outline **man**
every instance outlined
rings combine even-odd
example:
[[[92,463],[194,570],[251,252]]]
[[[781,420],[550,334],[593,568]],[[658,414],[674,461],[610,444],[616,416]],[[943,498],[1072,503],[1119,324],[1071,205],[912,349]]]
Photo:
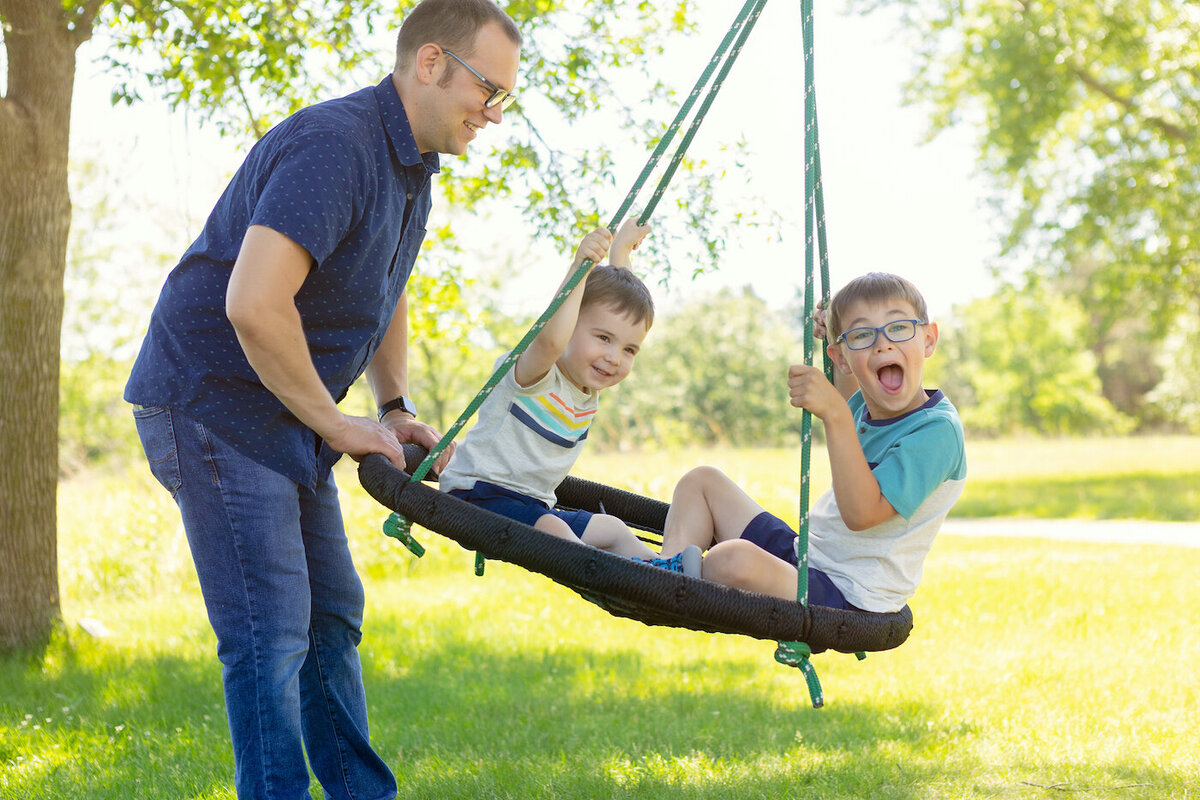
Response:
[[[375,451],[404,467],[401,441],[433,447],[440,435],[417,419],[408,386],[405,284],[425,234],[432,174],[439,170],[438,152],[460,155],[488,124],[499,124],[512,99],[522,38],[511,19],[490,0],[422,0],[405,19],[398,37],[395,71],[378,86],[301,110],[268,133],[251,151],[212,211],[204,229],[166,281],[126,390],[152,470],[179,505],[222,663],[239,798],[309,798],[307,757],[328,798],[389,798],[397,792],[392,774],[370,745],[358,646],[364,593],[351,559],[330,467],[344,452],[357,459]],[[379,420],[345,415],[335,405],[364,370],[379,408]]]

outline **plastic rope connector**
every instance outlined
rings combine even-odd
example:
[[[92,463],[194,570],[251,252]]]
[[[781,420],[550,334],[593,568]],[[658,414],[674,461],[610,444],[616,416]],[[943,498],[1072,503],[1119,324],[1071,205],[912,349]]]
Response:
[[[485,571],[486,559],[482,553],[476,552],[475,555],[475,560],[474,571],[476,576],[483,576]]]
[[[411,552],[418,558],[424,555],[425,549],[411,534],[412,521],[397,513],[393,513],[385,519],[383,526],[383,532],[387,535],[401,541],[406,547]]]
[[[813,708],[818,709],[822,708],[824,704],[823,691],[816,671],[810,659],[811,650],[807,644],[800,642],[786,642],[780,641],[775,654],[775,660],[782,664],[800,669],[805,678]]]

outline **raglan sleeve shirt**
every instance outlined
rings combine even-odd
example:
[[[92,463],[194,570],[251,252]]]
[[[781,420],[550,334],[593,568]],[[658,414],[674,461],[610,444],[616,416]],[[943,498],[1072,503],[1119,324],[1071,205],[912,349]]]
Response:
[[[923,563],[938,530],[965,485],[966,465],[963,434],[956,410],[941,391],[931,391],[925,405],[897,419],[871,421],[859,393],[850,399],[859,441],[883,495],[897,512],[891,519],[863,531],[851,531],[843,522],[834,492],[828,490],[815,502],[810,517],[809,553],[811,566],[826,573],[851,604],[869,611],[896,611],[913,595],[922,576]]]

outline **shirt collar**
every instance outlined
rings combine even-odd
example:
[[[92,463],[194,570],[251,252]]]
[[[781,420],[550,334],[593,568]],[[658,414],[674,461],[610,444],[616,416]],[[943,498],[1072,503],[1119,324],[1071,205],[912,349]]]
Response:
[[[406,112],[392,81],[392,75],[387,75],[374,89],[384,127],[397,158],[403,166],[415,166],[423,163],[428,172],[435,173],[440,171],[440,160],[437,153],[421,154],[417,147]]]

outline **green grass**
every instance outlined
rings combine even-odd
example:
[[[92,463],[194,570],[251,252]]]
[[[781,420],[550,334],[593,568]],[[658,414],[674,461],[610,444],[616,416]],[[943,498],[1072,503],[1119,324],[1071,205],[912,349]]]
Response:
[[[945,536],[934,545],[914,607],[916,629],[906,646],[859,661],[831,653],[815,658],[828,700],[825,710],[811,710],[800,674],[773,661],[771,642],[653,627],[610,617],[553,582],[508,565],[491,562],[483,579],[471,574],[472,555],[430,532],[420,537],[430,552],[419,561],[377,531],[384,512],[359,491],[350,471],[340,478],[354,552],[369,593],[363,652],[374,742],[400,776],[402,798],[780,798],[1183,798],[1200,796],[1200,646],[1191,612],[1200,600],[1200,549]],[[232,798],[232,763],[213,641],[173,505],[138,467],[128,473],[71,481],[60,492],[60,550],[65,626],[43,656],[0,659],[0,798]],[[782,454],[733,452],[647,455],[631,461],[648,480],[675,476],[706,459],[753,475],[751,487],[787,500]],[[972,453],[974,470],[997,482],[1021,478],[1018,461],[1055,468],[1051,456],[1003,460]],[[1165,469],[1190,470],[1165,440],[1157,448]],[[78,628],[82,618],[101,620],[112,635],[93,639]]]
[[[989,440],[967,442],[968,478],[964,493],[951,514],[960,517],[1016,516],[1042,518],[1123,519],[1178,521],[1200,521],[1200,436],[1118,438]],[[675,482],[691,465],[708,464],[719,466],[771,511],[787,519],[797,518],[801,465],[799,449],[774,448],[766,449],[690,448],[685,451],[627,454],[585,452],[576,473],[622,486],[668,501]],[[811,453],[811,491],[813,499],[831,485],[825,449],[817,445]],[[637,470],[627,474],[630,464],[636,464]]]

